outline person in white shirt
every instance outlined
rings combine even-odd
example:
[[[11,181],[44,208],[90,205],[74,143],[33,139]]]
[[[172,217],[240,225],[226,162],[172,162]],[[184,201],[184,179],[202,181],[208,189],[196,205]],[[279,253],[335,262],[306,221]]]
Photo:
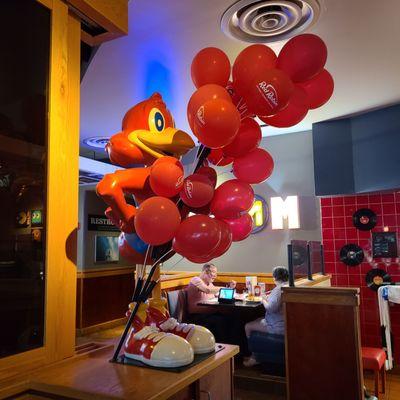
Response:
[[[217,269],[214,264],[208,263],[203,266],[202,271],[200,275],[192,278],[187,288],[188,310],[189,314],[202,314],[215,312],[215,310],[202,306],[197,305],[199,302],[203,302],[214,298],[219,293],[220,287],[214,286],[213,282],[217,279]],[[228,286],[235,289],[236,281],[231,281]]]
[[[233,315],[221,314],[215,307],[209,306],[201,306],[197,304],[214,298],[218,295],[220,288],[213,284],[217,277],[217,269],[214,264],[208,263],[203,266],[200,276],[192,278],[187,288],[187,301],[189,317],[188,322],[204,326],[211,330],[218,342],[236,344],[240,335],[240,330],[237,326],[239,322]],[[228,284],[231,288],[235,288],[236,282],[232,281]]]
[[[252,332],[256,331],[274,334],[278,334],[283,335],[285,328],[282,302],[281,300],[282,286],[287,284],[289,277],[288,270],[284,267],[278,266],[273,269],[272,273],[276,287],[266,296],[264,296],[262,301],[266,312],[265,317],[250,322],[245,325],[245,330],[247,338],[249,338]],[[243,364],[247,367],[255,366],[257,363],[256,359],[251,355]]]

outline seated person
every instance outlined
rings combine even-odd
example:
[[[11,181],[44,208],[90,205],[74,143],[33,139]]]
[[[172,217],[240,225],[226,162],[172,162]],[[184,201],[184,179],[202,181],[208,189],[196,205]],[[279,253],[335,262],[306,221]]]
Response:
[[[250,322],[245,325],[245,330],[247,338],[249,338],[252,332],[256,331],[274,334],[278,334],[283,335],[285,329],[282,303],[281,298],[281,290],[282,286],[286,285],[289,277],[288,271],[285,267],[277,266],[272,271],[274,282],[276,286],[267,296],[263,296],[263,304],[266,311],[265,318],[260,318]],[[247,367],[255,366],[257,363],[256,359],[251,355],[243,364]]]
[[[231,329],[227,329],[227,326],[232,328],[235,323],[234,319],[230,315],[218,313],[218,309],[211,306],[201,306],[197,303],[213,299],[219,294],[220,287],[214,286],[213,283],[217,277],[217,267],[209,262],[203,266],[201,274],[197,277],[193,277],[187,288],[188,311],[190,315],[190,322],[205,326],[212,331],[216,338],[216,340],[220,342],[231,343],[233,339],[230,334]],[[236,282],[232,280],[229,284],[230,288],[236,288]]]

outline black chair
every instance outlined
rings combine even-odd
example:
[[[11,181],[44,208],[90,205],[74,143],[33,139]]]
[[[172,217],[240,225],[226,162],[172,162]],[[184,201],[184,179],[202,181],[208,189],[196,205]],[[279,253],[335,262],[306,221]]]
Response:
[[[250,350],[257,361],[261,363],[263,372],[270,375],[281,376],[285,376],[285,336],[254,331],[251,335],[248,341],[249,350]]]
[[[187,293],[185,289],[178,289],[180,290],[168,291],[167,296],[168,305],[170,316],[176,319],[180,322],[186,322],[188,317],[187,304]]]

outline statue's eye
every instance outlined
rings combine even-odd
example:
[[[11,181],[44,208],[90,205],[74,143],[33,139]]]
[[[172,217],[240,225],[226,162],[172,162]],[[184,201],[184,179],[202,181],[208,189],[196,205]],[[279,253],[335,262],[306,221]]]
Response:
[[[165,120],[163,115],[160,110],[156,109],[158,108],[154,108],[150,111],[149,118],[149,122],[148,120],[149,126],[151,131],[156,131],[160,132],[164,130],[165,124]]]

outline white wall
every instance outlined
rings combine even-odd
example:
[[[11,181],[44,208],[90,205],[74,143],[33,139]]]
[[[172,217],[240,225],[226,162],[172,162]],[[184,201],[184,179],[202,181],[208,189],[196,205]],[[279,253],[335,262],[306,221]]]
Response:
[[[314,196],[314,174],[313,167],[312,134],[308,131],[264,138],[261,145],[272,154],[275,164],[275,168],[271,177],[264,183],[257,185],[253,185],[255,192],[265,198],[270,206],[270,198],[276,196],[284,198],[289,195],[299,195],[300,218],[301,228],[296,230],[271,230],[270,224],[262,231],[249,237],[242,242],[234,243],[227,253],[214,261],[220,271],[255,272],[270,272],[275,265],[287,265],[287,246],[291,239],[321,240],[321,233],[319,199]],[[199,270],[202,265],[190,263],[186,259],[179,261],[181,257],[176,255],[164,264],[164,270],[169,271],[173,266],[173,270]],[[220,176],[222,182],[233,177],[229,172]],[[230,171],[228,169],[222,169],[218,172]]]

